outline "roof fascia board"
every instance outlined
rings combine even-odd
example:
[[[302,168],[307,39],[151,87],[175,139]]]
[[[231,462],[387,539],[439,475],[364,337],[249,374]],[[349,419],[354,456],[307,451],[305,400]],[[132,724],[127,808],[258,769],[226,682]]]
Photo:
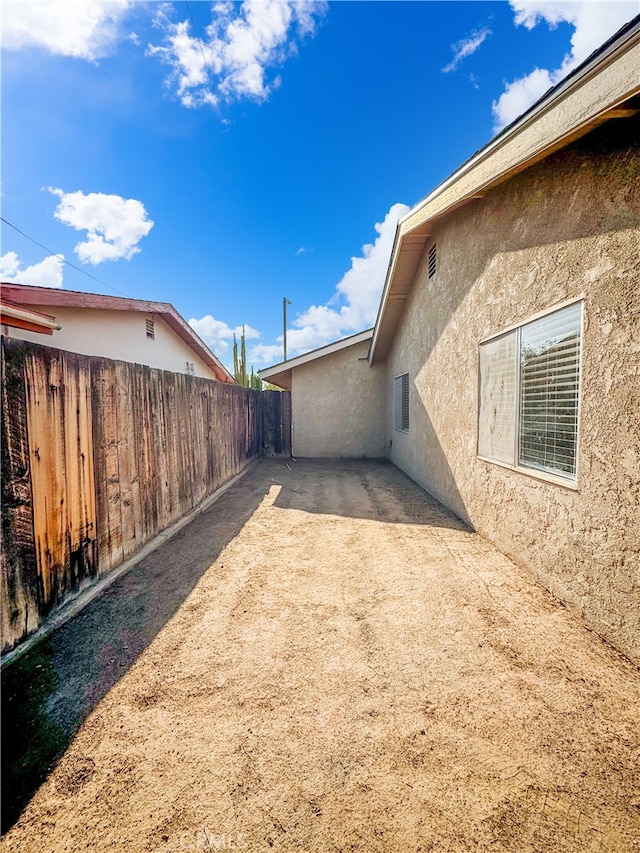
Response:
[[[125,311],[159,315],[167,324],[198,356],[214,373],[221,382],[234,383],[234,378],[213,353],[170,303],[148,301],[107,295],[103,295],[9,283],[2,283],[2,294],[22,304],[45,305],[56,307],[81,308],[87,309]]]
[[[389,292],[394,276],[398,260],[402,235],[400,229],[400,221],[399,221],[394,239],[391,256],[384,288],[377,314],[369,355],[370,362],[373,363],[379,330],[384,312],[389,299]]]
[[[267,379],[283,372],[300,366],[311,361],[324,357],[339,351],[371,339],[373,335],[373,329],[370,329],[342,339],[302,355],[277,364],[259,371],[258,374],[262,379]]]
[[[44,325],[47,325],[56,330],[62,329],[60,325],[56,323],[54,316],[26,308],[21,305],[13,303],[5,299],[0,299],[0,309],[4,314],[21,319],[36,321],[40,322]]]
[[[195,331],[184,320],[172,306],[168,303],[169,312],[157,312],[177,335],[192,349],[193,349],[206,364],[211,367],[219,380],[225,382],[235,384],[235,379],[214,354],[199,337]]]
[[[404,238],[421,226],[424,230],[430,221],[469,201],[517,170],[521,170],[542,157],[547,150],[556,150],[582,127],[585,131],[601,116],[640,91],[640,21],[620,40],[612,44],[604,54],[596,56],[578,75],[569,78],[511,128],[501,134],[475,155],[399,220],[387,277],[377,316],[369,357],[370,364],[376,360],[380,332]],[[570,103],[572,96],[577,102],[578,94],[591,84],[585,104]],[[500,153],[501,158],[496,165],[495,160]]]
[[[175,309],[171,304],[116,296],[89,293],[67,290],[59,288],[47,288],[29,285],[2,282],[2,292],[19,301],[23,304],[32,304],[51,305],[57,307],[78,307],[110,310],[143,312],[150,313],[164,313]]]
[[[527,115],[504,136],[500,135],[440,185],[411,211],[404,215],[399,222],[401,236],[408,234],[433,216],[434,202],[440,197],[445,197],[437,207],[440,214],[449,206],[485,189],[500,175],[527,164],[580,129],[593,123],[597,118],[640,91],[640,46],[636,37],[635,43],[627,41],[595,68],[588,69],[575,80],[567,81],[567,86],[554,93],[553,100],[541,104],[532,113]],[[570,105],[563,102],[585,90],[589,98],[585,103]],[[486,169],[487,161],[493,161],[493,169]],[[617,76],[621,70],[624,83]]]

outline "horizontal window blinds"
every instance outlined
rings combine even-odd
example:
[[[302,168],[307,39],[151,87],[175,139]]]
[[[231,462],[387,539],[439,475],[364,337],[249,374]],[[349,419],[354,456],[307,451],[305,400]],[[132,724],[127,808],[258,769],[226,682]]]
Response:
[[[520,351],[520,403],[519,464],[563,476],[575,477],[578,416],[580,353],[581,304],[577,304],[522,327]]]
[[[582,315],[582,301],[551,313],[505,334],[482,343],[479,349],[479,380],[478,454],[484,458],[509,465],[528,468],[575,480],[577,469],[577,453]]]

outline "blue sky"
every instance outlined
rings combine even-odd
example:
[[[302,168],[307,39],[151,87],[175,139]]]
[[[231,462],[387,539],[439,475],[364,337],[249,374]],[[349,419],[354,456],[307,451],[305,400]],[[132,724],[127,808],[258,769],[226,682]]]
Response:
[[[582,2],[578,0],[512,0],[508,2],[292,2],[269,0],[239,3],[17,2],[2,3],[2,216],[33,240],[2,223],[1,279],[171,302],[226,363],[230,360],[232,331],[246,325],[250,359],[257,368],[281,360],[282,297],[290,298],[288,348],[290,356],[366,328],[374,322],[398,218],[635,14],[638,2]]]

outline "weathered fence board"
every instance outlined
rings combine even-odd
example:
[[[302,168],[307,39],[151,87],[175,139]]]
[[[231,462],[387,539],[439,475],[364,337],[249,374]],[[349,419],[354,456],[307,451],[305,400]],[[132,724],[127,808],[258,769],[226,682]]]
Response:
[[[261,439],[262,455],[270,456],[291,454],[291,394],[286,392],[266,391],[261,393],[260,398],[262,429]]]
[[[242,469],[252,457],[290,452],[290,394],[262,392],[129,363],[74,354],[22,342],[3,339],[3,387],[2,644],[5,651],[36,628],[48,613],[85,582],[104,575],[138,551],[151,538],[190,511]]]
[[[25,370],[29,459],[33,497],[33,520],[40,593],[40,615],[44,616],[70,591],[76,589],[85,578],[95,576],[97,569],[96,525],[91,408],[91,388],[89,367],[76,355],[53,350],[30,354],[25,359]]]
[[[2,438],[0,447],[2,464],[1,476],[2,546],[0,555],[2,570],[2,608],[1,612],[3,644],[9,646],[38,627],[39,621],[37,563],[33,527],[32,494],[29,460],[26,396],[22,354],[18,353],[15,358],[8,360],[2,359]]]
[[[122,518],[120,504],[120,491],[118,449],[118,424],[117,387],[115,379],[116,362],[100,360],[102,371],[97,370],[95,360],[92,364],[92,399],[94,450],[94,465],[96,488],[96,510],[99,521],[97,528],[97,537],[99,561],[98,569],[100,575],[107,573],[110,569],[122,562],[124,558],[122,535]]]

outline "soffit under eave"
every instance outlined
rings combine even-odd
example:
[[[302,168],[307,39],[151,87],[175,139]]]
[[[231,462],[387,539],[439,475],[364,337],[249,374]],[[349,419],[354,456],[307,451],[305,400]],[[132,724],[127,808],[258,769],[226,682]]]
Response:
[[[625,48],[624,52],[616,56],[586,79],[578,81],[576,88],[563,93],[545,106],[539,114],[528,119],[525,124],[485,153],[481,151],[470,163],[438,188],[437,195],[428,199],[408,214],[402,223],[400,234],[414,234],[437,217],[465,204],[474,197],[482,197],[487,191],[578,139],[602,123],[614,118],[625,117],[638,110],[624,109],[638,93],[638,69],[640,61],[640,42],[637,36]]]
[[[283,371],[269,376],[262,376],[259,370],[259,374],[262,381],[275,385],[288,391],[291,391],[292,385],[292,369],[288,369]]]
[[[373,362],[385,360],[389,352],[398,322],[402,314],[420,264],[429,235],[428,233],[406,235],[400,239],[392,273],[379,326]]]
[[[388,355],[401,311],[391,310],[393,296],[400,298],[403,306],[411,286],[405,278],[411,278],[411,264],[400,262],[403,246],[408,237],[426,235],[438,220],[474,199],[482,198],[487,191],[576,140],[603,122],[613,118],[625,117],[631,111],[624,108],[636,105],[628,102],[638,94],[638,69],[640,65],[640,42],[635,34],[633,40],[625,45],[622,52],[607,58],[606,64],[589,70],[589,75],[542,107],[536,115],[527,117],[524,124],[482,152],[449,179],[402,221],[396,236],[398,243],[374,334],[370,363],[384,360]]]
[[[429,237],[429,232],[419,234],[414,233],[401,236],[394,265],[387,295],[387,300],[396,297],[407,297],[424,251],[425,246]]]

